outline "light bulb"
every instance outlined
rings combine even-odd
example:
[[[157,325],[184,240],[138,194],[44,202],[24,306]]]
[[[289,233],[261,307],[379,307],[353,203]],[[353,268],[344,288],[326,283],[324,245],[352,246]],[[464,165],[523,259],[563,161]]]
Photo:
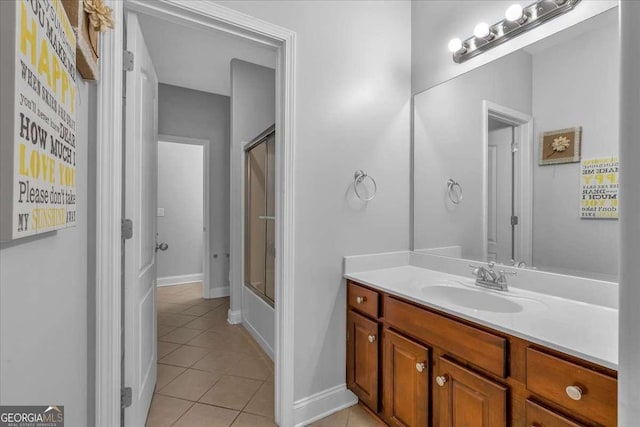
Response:
[[[517,4],[513,4],[506,10],[505,17],[507,21],[512,22],[520,21],[523,17],[523,8],[521,5]]]
[[[477,24],[474,29],[474,36],[477,38],[487,38],[491,35],[490,29],[488,24],[484,22],[480,22],[482,23]]]
[[[454,38],[449,41],[448,48],[450,52],[454,53],[460,51],[463,47],[462,41],[458,38]]]

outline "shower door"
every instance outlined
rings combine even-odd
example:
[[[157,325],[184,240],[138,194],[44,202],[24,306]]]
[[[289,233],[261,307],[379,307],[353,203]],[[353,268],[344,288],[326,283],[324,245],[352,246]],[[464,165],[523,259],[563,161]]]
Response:
[[[245,284],[270,304],[274,305],[275,288],[275,130],[271,127],[246,148],[245,181],[245,258],[244,269]]]

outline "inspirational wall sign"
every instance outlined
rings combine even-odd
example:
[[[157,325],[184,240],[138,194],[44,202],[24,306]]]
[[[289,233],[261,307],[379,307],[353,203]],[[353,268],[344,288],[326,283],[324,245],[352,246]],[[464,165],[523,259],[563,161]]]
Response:
[[[0,182],[1,198],[1,216],[0,231],[2,240],[15,239],[76,225],[76,215],[76,37],[60,0],[18,0],[1,2],[1,24],[3,32],[0,57],[7,62],[0,78],[2,113],[0,130],[1,168]]]
[[[619,164],[618,157],[614,156],[612,157],[583,160],[581,166],[581,199],[580,214],[581,218],[600,219],[618,219],[619,191]]]

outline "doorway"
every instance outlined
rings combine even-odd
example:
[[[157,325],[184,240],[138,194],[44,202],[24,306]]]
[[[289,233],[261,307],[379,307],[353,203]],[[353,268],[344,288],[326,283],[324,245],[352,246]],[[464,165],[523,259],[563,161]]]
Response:
[[[159,132],[181,135],[168,144],[162,141],[170,138],[160,136],[158,158],[157,176],[159,185],[157,222],[159,238],[168,242],[157,243],[156,247],[169,250],[157,252],[157,269],[164,274],[169,267],[199,269],[202,258],[211,266],[205,265],[203,276],[212,278],[197,298],[192,292],[201,285],[194,274],[181,276],[182,271],[174,271],[169,280],[181,285],[173,289],[159,288],[157,292],[157,372],[163,375],[177,367],[186,369],[174,378],[158,378],[150,406],[149,421],[158,416],[158,401],[169,397],[193,402],[194,406],[179,416],[178,422],[192,424],[197,413],[211,411],[210,406],[222,407],[231,414],[251,406],[250,399],[257,381],[264,381],[273,367],[274,312],[258,315],[259,307],[248,302],[249,295],[242,293],[242,326],[223,328],[218,313],[231,307],[228,273],[229,242],[242,240],[242,235],[229,234],[229,217],[242,216],[240,211],[230,205],[230,146],[241,135],[251,135],[263,123],[273,124],[275,120],[275,73],[276,53],[273,49],[255,46],[253,42],[238,41],[237,37],[220,34],[206,34],[165,20],[139,13],[127,12],[127,47],[131,46],[134,56],[148,51],[148,68],[158,76],[156,125]],[[262,186],[272,184],[269,194],[271,217],[275,223],[275,137],[272,131],[268,163],[265,150],[263,169],[270,171],[259,180]],[[210,137],[210,141],[199,143],[209,150],[205,160],[210,166],[209,178],[204,181],[205,195],[211,199],[210,214],[201,214],[210,203],[202,203],[203,155],[201,147],[193,144],[193,136]],[[231,402],[211,395],[221,394],[225,383],[244,384],[250,393]],[[242,331],[245,327],[267,351],[266,361],[261,354],[237,352],[237,346],[247,346]],[[137,326],[137,305],[125,299],[125,336]],[[134,190],[129,187],[132,177],[152,171],[136,171],[138,158],[128,158],[124,180],[126,194]],[[129,419],[141,419],[147,412],[150,403],[135,396],[128,414],[140,414]],[[272,298],[275,290],[275,262],[271,262],[268,284],[265,273],[261,283],[263,291],[267,285]],[[134,134],[144,115],[126,116],[127,136]],[[134,63],[134,69],[125,76],[135,82],[151,73]],[[245,242],[251,248],[254,240],[264,245],[267,236],[252,232]],[[178,71],[175,63],[197,65],[209,72],[203,73],[193,69]],[[137,103],[138,93],[127,93],[126,105]],[[274,386],[272,381],[259,388],[267,391],[273,401]],[[125,367],[138,361],[127,356],[128,347],[125,351]],[[145,201],[152,202],[144,188],[139,194]],[[138,144],[138,139],[128,137],[124,145]],[[124,380],[135,385],[136,375],[128,375]],[[201,52],[208,47],[213,53],[204,59]],[[275,230],[272,223],[270,239],[274,248]],[[134,279],[125,283],[125,287],[138,286]],[[269,413],[252,415],[268,415],[273,422],[273,402]],[[199,182],[193,183],[194,175],[199,175]],[[203,216],[209,224],[203,228]],[[167,280],[161,273],[157,280]],[[125,263],[130,259],[125,250]],[[146,338],[142,346],[145,355]],[[211,244],[204,249],[204,241]]]
[[[275,365],[275,418],[279,424],[290,425],[293,418],[293,324],[288,320],[293,314],[293,177],[293,121],[295,33],[290,31],[217,5],[190,4],[188,10],[179,2],[169,1],[158,3],[131,0],[112,3],[114,16],[122,17],[125,9],[161,17],[198,30],[224,32],[274,48],[277,53],[276,80],[276,124],[280,130],[276,140],[278,151],[276,162],[281,168],[276,177],[277,192],[275,229],[277,254],[275,271],[276,317]],[[122,141],[122,115],[121,96],[123,84],[121,77],[123,27],[119,25],[102,42],[101,77],[98,92],[100,109],[98,113],[98,196],[97,270],[98,284],[97,288],[96,375],[96,426],[113,426],[120,422],[120,332],[124,325],[120,320],[121,292],[119,285],[122,261],[120,257],[120,228],[122,205],[122,190],[120,185],[123,168]],[[231,302],[236,291],[231,289]]]
[[[518,154],[515,127],[490,117],[488,135],[488,166],[487,170],[488,178],[488,244],[487,260],[508,265],[514,264],[522,255],[516,252],[516,228],[518,224],[518,214],[515,203],[517,197],[515,183],[515,176],[518,172],[516,158]]]
[[[530,265],[532,253],[532,206],[531,202],[532,190],[532,172],[531,168],[533,119],[530,115],[487,101],[483,101],[483,162],[485,173],[483,177],[483,245],[484,259],[508,265]]]
[[[208,298],[210,286],[209,249],[209,220],[210,169],[209,154],[210,148],[208,140],[164,135],[158,135],[158,191],[156,251],[158,261],[156,282],[158,287],[197,283],[203,298]]]

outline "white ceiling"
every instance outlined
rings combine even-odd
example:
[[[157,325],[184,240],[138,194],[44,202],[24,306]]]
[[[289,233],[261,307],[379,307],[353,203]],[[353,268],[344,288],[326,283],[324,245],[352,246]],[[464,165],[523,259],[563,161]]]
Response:
[[[139,20],[145,41],[155,68],[160,83],[168,84],[223,95],[230,96],[230,60],[236,58],[275,69],[276,61],[276,53],[275,49],[220,32],[216,33],[194,29],[146,15],[139,15]]]

